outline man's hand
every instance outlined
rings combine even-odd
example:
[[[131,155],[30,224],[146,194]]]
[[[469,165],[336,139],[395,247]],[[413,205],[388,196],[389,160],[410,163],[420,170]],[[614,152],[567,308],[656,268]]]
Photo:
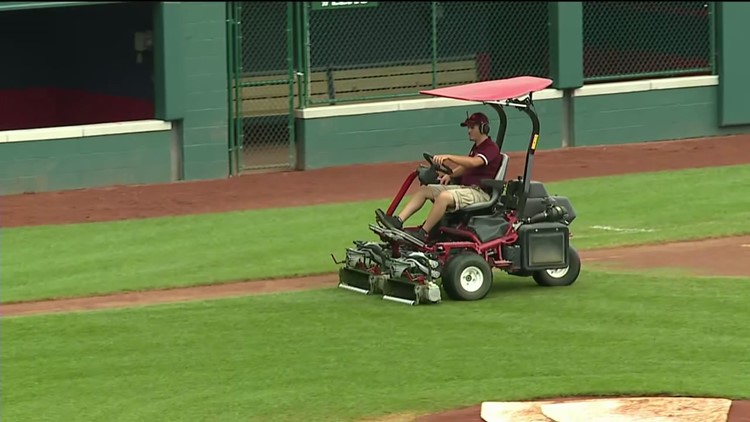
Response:
[[[433,161],[434,163],[439,165],[443,165],[445,161],[453,160],[451,155],[444,154],[446,155],[437,155],[433,156]]]
[[[450,184],[451,180],[451,176],[446,174],[444,174],[440,176],[439,180],[441,185],[445,185]]]

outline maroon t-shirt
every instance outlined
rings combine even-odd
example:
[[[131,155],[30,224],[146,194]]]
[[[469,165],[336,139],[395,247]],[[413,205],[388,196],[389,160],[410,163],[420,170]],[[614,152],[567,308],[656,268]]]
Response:
[[[498,146],[491,138],[488,138],[478,145],[472,146],[469,157],[480,156],[484,161],[484,165],[477,167],[466,169],[461,178],[460,184],[468,186],[481,186],[481,179],[494,179],[501,164],[502,160]]]

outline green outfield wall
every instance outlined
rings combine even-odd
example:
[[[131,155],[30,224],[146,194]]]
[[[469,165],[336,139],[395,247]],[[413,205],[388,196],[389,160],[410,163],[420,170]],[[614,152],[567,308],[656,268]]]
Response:
[[[420,161],[423,152],[465,154],[469,151],[471,144],[467,137],[466,129],[459,125],[468,114],[482,110],[491,120],[491,135],[495,140],[499,119],[496,112],[488,106],[438,99],[426,99],[377,104],[351,105],[321,109],[307,109],[297,113],[299,157],[305,170],[339,165],[399,161]],[[542,125],[542,137],[539,142],[539,149],[559,148],[562,106],[560,98],[538,99],[536,106]],[[508,121],[503,148],[506,152],[525,149],[529,139],[531,124],[527,116],[514,109],[506,110]],[[552,92],[548,96],[554,97],[556,93]]]
[[[229,67],[234,36],[227,2],[7,2],[0,6],[0,21],[8,34],[0,43],[11,57],[0,72],[0,121],[23,129],[0,129],[0,195],[125,184],[137,184],[224,178],[232,175],[233,137],[238,119],[230,115],[229,87],[238,76]],[[750,7],[743,3],[711,2],[705,7],[701,2],[619,2],[610,7],[598,2],[549,3],[544,8],[533,2],[521,2],[510,16],[526,16],[534,21],[542,54],[527,54],[528,66],[508,72],[550,77],[554,81],[550,88],[533,96],[541,121],[540,149],[617,144],[750,133],[750,109],[743,104],[750,93],[750,60],[745,48],[750,35]],[[304,170],[352,164],[421,160],[422,152],[466,154],[470,145],[460,123],[469,112],[484,111],[491,117],[493,138],[498,125],[494,111],[487,106],[444,99],[403,97],[399,99],[332,105],[301,103],[293,110],[294,126],[287,126],[289,108],[267,118],[269,123],[293,134],[295,154],[289,154],[285,136],[282,162],[290,155],[289,167]],[[387,60],[389,49],[337,48],[335,36],[352,17],[371,16],[388,17],[386,7],[293,14],[295,25],[288,25],[285,14],[271,16],[246,6],[252,16],[238,25],[243,38],[241,73],[258,67],[284,75],[324,59],[343,61],[349,52],[369,61]],[[525,52],[516,45],[487,56],[482,47],[467,42],[471,37],[447,35],[465,10],[432,2],[420,30],[410,32],[422,52],[444,55],[484,52],[480,57],[507,57],[507,51]],[[531,122],[519,110],[507,109],[509,123],[503,149],[508,152],[525,150]],[[120,116],[130,108],[141,118],[122,121],[107,117],[109,123],[56,125],[51,113],[62,119],[82,119],[97,111],[106,116]],[[153,30],[153,49],[147,66],[135,61],[133,34]],[[607,19],[619,14],[638,16],[636,29],[660,36],[630,36],[628,27],[616,26],[618,36],[605,43],[612,32]],[[79,76],[65,60],[67,43],[81,44],[71,62],[89,61],[90,76]],[[675,45],[687,22],[698,28],[684,48]],[[267,39],[285,38],[293,32],[294,49],[267,43]],[[249,129],[244,134],[250,146],[268,141]],[[74,38],[57,37],[67,26],[81,28]],[[315,41],[309,58],[304,52],[306,36]],[[610,62],[634,48],[639,51],[614,65]],[[495,76],[499,60],[481,64]],[[100,33],[102,38],[84,43],[89,33]],[[408,60],[408,51],[393,52]],[[113,15],[123,18],[109,26]],[[65,9],[69,12],[58,16],[55,9]],[[244,146],[243,155],[256,153]]]
[[[141,122],[139,129],[133,126],[128,129],[131,133],[119,133],[117,125],[98,125],[85,128],[77,127],[30,131],[19,131],[10,135],[0,133],[0,194],[12,194],[61,190],[112,185],[162,183],[171,181],[170,161],[172,140],[172,133],[169,123],[157,122]]]
[[[184,180],[194,180],[227,177],[229,173],[228,142],[227,53],[226,26],[226,5],[222,2],[176,2],[173,8],[181,18],[182,37],[173,41],[183,44],[179,47],[183,53],[175,72],[184,72],[184,91],[175,90],[175,106],[184,108],[184,113],[181,130],[182,148],[182,174],[180,178]]]
[[[304,170],[344,165],[420,160],[422,152],[464,154],[470,149],[465,130],[459,124],[468,112],[485,111],[491,118],[493,139],[498,126],[498,118],[488,106],[445,99],[428,98],[422,99],[310,108],[296,111],[298,168]],[[55,139],[29,140],[40,135],[27,131],[0,133],[0,188],[4,194],[118,184],[167,182],[174,180],[178,133],[178,128],[170,122],[143,122],[144,132],[101,134],[107,131],[92,125],[85,134],[73,133],[65,136],[64,128],[45,136]],[[590,85],[575,90],[572,98],[573,122],[569,136],[573,146],[594,146],[750,133],[748,125],[721,126],[717,111],[719,100],[718,76],[700,76]],[[535,94],[535,105],[541,120],[540,150],[562,148],[564,105],[561,90],[550,89]],[[196,160],[216,154],[211,160],[224,166],[226,151],[218,115],[214,122],[207,120],[196,125],[196,132],[205,131],[201,137],[208,139],[215,135],[215,147],[210,143],[196,146]],[[508,125],[503,148],[507,152],[525,150],[531,123],[525,115],[514,109],[507,109]],[[225,177],[207,172],[202,179]]]
[[[694,77],[652,82],[642,81],[598,87],[592,86],[579,89],[574,101],[575,137],[575,146],[587,146],[681,139],[745,133],[750,132],[750,127],[746,125],[722,127],[717,113],[719,88],[714,77]],[[682,85],[689,85],[693,82],[700,86],[678,87]]]
[[[468,112],[483,111],[491,118],[494,137],[498,119],[491,107],[442,99],[425,99],[361,105],[348,105],[297,110],[299,169],[310,169],[358,163],[420,160],[422,152],[441,153],[466,153],[469,147],[465,130],[458,125]],[[573,117],[569,137],[573,146],[605,145],[724,135],[750,132],[750,126],[721,127],[718,118],[718,78],[714,76],[700,76],[590,85],[575,90],[570,104]],[[562,148],[564,105],[560,90],[545,90],[535,96],[535,105],[541,121],[540,149]],[[526,148],[530,131],[530,122],[527,116],[514,109],[507,109],[508,127],[503,149],[507,152],[521,151]]]

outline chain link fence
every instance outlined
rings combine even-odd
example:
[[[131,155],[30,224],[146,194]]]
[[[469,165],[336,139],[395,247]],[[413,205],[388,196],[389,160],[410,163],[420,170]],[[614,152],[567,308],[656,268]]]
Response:
[[[229,34],[231,48],[235,49],[229,56],[234,58],[232,73],[235,102],[233,106],[236,167],[241,170],[286,167],[290,166],[290,147],[293,125],[292,109],[296,103],[291,103],[294,93],[294,78],[292,62],[293,47],[292,34],[293,18],[291,2],[229,2],[230,16],[235,22],[235,34]]]
[[[293,162],[294,110],[302,107],[417,97],[420,90],[523,75],[549,77],[549,2],[522,1],[514,2],[245,2],[227,2],[229,15],[228,36],[232,117],[231,138],[239,170],[290,166]],[[714,23],[713,4],[705,2],[583,2],[584,82],[643,79],[648,77],[709,74],[714,72]]]
[[[712,48],[713,32],[713,5],[707,2],[684,1],[622,2],[610,2],[588,1],[583,4],[584,82],[636,79],[659,76],[698,75],[711,74],[713,70]]]
[[[548,6],[546,2],[468,2],[369,2],[369,6],[335,9],[312,5],[308,12],[308,70],[306,80],[308,105],[331,104],[415,96],[423,89],[522,75],[548,76]]]

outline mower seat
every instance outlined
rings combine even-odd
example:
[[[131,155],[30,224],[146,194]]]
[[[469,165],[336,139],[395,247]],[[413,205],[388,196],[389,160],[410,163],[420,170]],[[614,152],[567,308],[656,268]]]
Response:
[[[468,206],[458,211],[460,213],[468,214],[489,208],[495,205],[499,200],[504,189],[504,181],[507,170],[509,158],[507,154],[501,152],[502,161],[494,179],[488,183],[483,185],[491,187],[492,191],[490,198],[487,202],[477,203]]]

